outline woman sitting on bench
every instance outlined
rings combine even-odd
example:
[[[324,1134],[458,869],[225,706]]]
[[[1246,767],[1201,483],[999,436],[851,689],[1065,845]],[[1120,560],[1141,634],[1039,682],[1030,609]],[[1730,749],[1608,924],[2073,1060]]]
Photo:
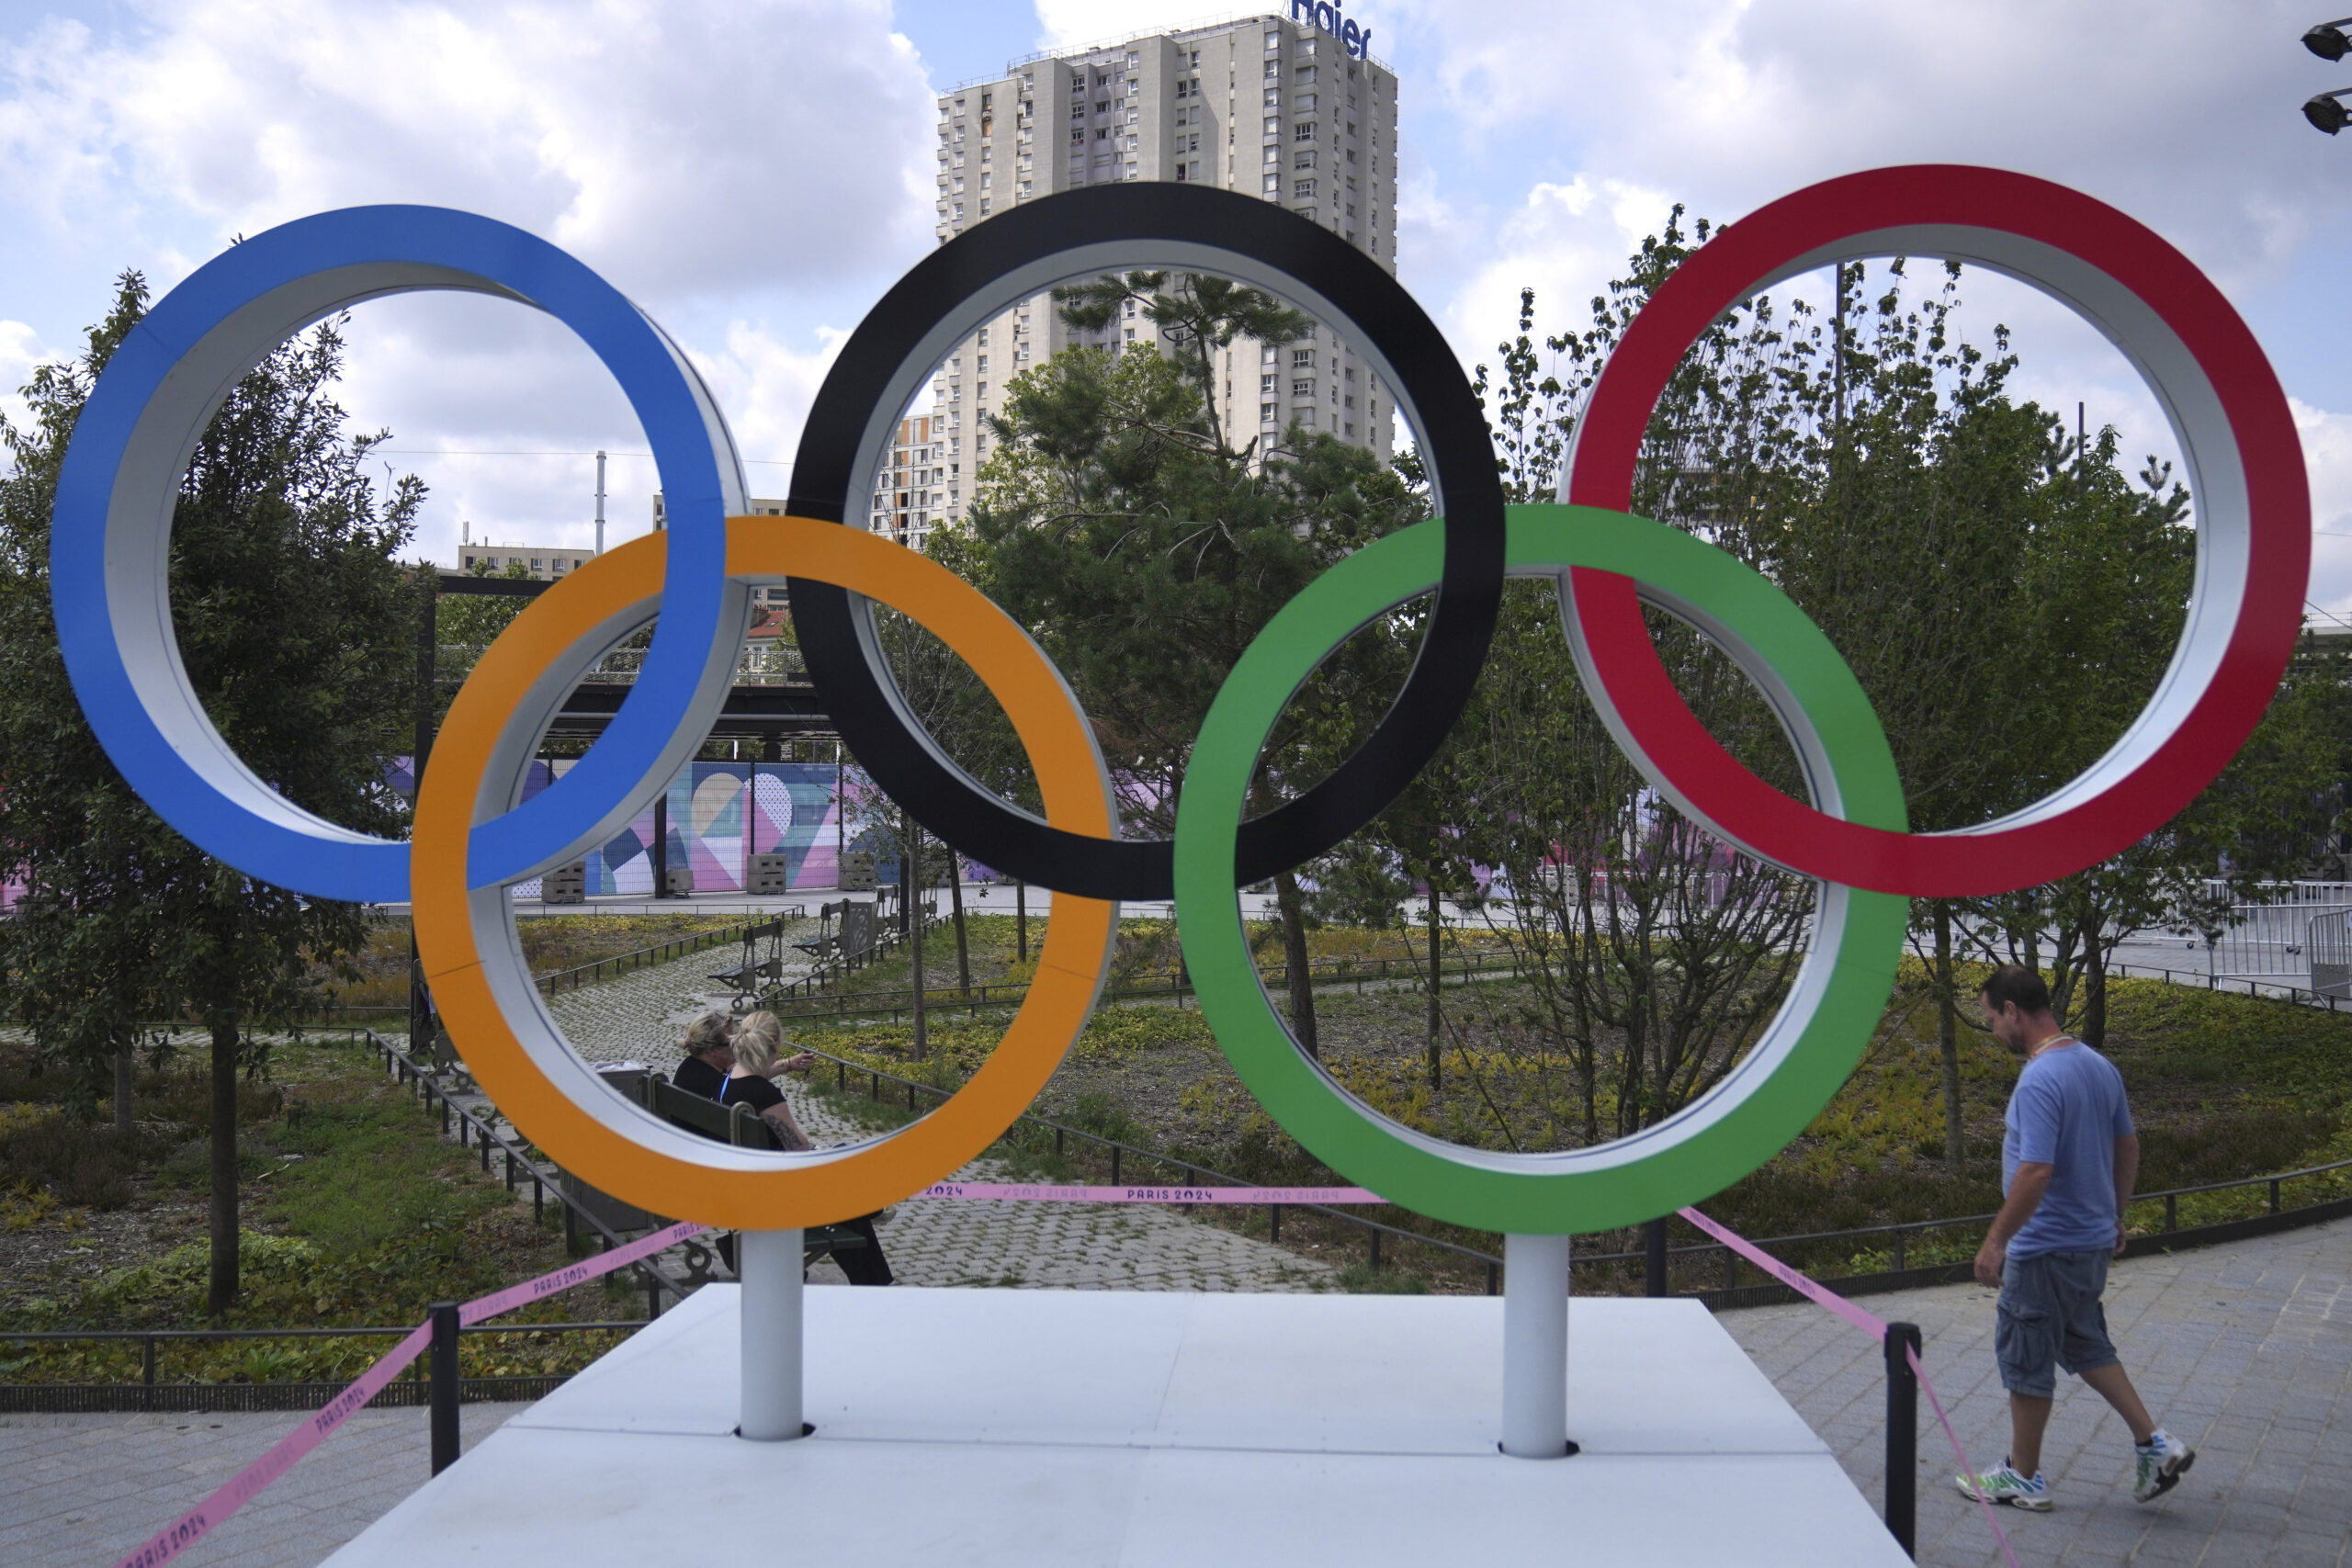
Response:
[[[786,1058],[778,1055],[782,1042],[780,1022],[771,1012],[762,1011],[749,1016],[737,1026],[732,1041],[736,1064],[719,1096],[721,1104],[749,1103],[775,1127],[788,1147],[804,1150],[814,1147],[796,1122],[781,1090],[771,1080],[783,1071],[807,1073],[817,1059],[807,1052]],[[869,1214],[840,1223],[836,1228],[852,1232],[864,1239],[865,1246],[835,1252],[834,1260],[854,1285],[889,1285],[894,1279]]]
[[[805,1070],[814,1057],[786,1059],[777,1055],[781,1041],[781,1024],[772,1013],[763,1011],[751,1015],[736,1027],[731,1041],[734,1060],[731,1072],[722,1083],[717,1098],[721,1104],[749,1103],[775,1130],[786,1149],[808,1150],[814,1146],[799,1127],[781,1090],[771,1080],[785,1070]]]

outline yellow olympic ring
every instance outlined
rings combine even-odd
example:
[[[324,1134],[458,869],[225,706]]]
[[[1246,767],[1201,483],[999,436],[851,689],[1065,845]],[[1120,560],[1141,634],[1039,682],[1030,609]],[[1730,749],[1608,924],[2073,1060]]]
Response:
[[[418,797],[412,862],[413,925],[426,979],[474,1077],[504,1115],[556,1163],[602,1190],[662,1214],[734,1228],[792,1228],[835,1222],[876,1211],[950,1175],[989,1145],[1036,1097],[1088,1020],[1104,975],[1116,920],[1116,903],[1056,894],[1035,985],[999,1046],[961,1090],[919,1122],[861,1145],[786,1156],[717,1144],[667,1124],[595,1081],[548,1018],[522,959],[505,888],[467,886],[468,833],[510,806],[518,761],[576,668],[658,606],[666,564],[662,540],[650,536],[606,553],[537,598],[485,652],[452,705]],[[1001,703],[1032,760],[1052,825],[1097,838],[1116,837],[1110,781],[1086,720],[1054,667],[1020,627],[976,590],[936,563],[876,535],[796,516],[729,517],[727,573],[755,583],[780,583],[787,575],[836,584],[888,604],[921,623],[965,660]]]

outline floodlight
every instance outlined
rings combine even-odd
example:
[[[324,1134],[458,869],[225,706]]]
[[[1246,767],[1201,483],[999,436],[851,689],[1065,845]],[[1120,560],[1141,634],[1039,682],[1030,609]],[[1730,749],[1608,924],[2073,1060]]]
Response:
[[[2301,39],[2305,47],[2316,56],[2331,62],[2339,61],[2352,51],[2352,36],[2347,36],[2344,29],[2352,24],[2352,17],[2313,26]]]
[[[2352,112],[2341,100],[2346,95],[2352,95],[2352,86],[2312,96],[2302,107],[2302,113],[2312,125],[2332,136],[2337,134],[2348,124],[2352,124]]]

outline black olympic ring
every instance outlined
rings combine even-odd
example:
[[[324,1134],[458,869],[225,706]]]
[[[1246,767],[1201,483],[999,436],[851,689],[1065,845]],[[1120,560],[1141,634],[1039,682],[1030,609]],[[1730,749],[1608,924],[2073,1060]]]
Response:
[[[1012,209],[937,248],[884,296],[848,338],[813,401],[793,470],[790,513],[839,524],[865,514],[864,496],[904,408],[953,347],[1011,304],[1059,285],[1133,266],[1169,266],[1232,277],[1271,292],[1342,332],[1389,388],[1398,413],[1414,429],[1445,532],[1442,580],[1419,653],[1405,684],[1372,735],[1337,770],[1304,795],[1242,826],[1237,848],[1236,885],[1258,882],[1328,852],[1379,815],[1435,754],[1470,698],[1498,620],[1505,567],[1503,494],[1484,416],[1450,346],[1416,299],[1367,254],[1282,207],[1213,187],[1155,183],[1066,192]],[[847,746],[881,790],[953,849],[1025,882],[1091,898],[1164,899],[1173,897],[1173,849],[1170,839],[1102,840],[1059,830],[1001,800],[955,765],[912,716],[884,663],[865,601],[837,586],[795,578],[787,587],[808,672]]]

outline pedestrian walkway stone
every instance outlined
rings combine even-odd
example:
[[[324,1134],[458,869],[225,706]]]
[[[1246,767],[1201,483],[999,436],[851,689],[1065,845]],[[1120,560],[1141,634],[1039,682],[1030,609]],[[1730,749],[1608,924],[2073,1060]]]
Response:
[[[2116,1263],[2106,1301],[2110,1331],[2127,1370],[2156,1419],[2199,1451],[2196,1465],[2172,1494],[2143,1506],[2131,1499],[2131,1436],[2094,1392],[2064,1376],[2043,1456],[2057,1504],[2049,1515],[2000,1514],[2022,1565],[2143,1562],[2289,1568],[2352,1563],[2352,1221],[2257,1240]],[[1816,1306],[1800,1304],[1724,1313],[1724,1323],[1838,1455],[1851,1477],[1875,1500],[1883,1498],[1885,1379],[1880,1345]],[[1966,1284],[1871,1297],[1863,1303],[1883,1319],[1918,1323],[1925,1339],[1923,1361],[1976,1468],[1999,1463],[2007,1450],[2007,1413],[1992,1351],[1995,1292]],[[1918,1447],[1918,1561],[1989,1568],[2002,1560],[1978,1509],[1951,1485],[1958,1467],[1924,1397]]]
[[[729,1010],[737,993],[709,976],[731,964],[739,949],[718,947],[630,971],[614,978],[558,994],[548,1001],[549,1014],[576,1051],[590,1063],[614,1063],[632,1059],[670,1072],[682,1058],[677,1043],[688,1024],[707,1011]],[[787,922],[784,935],[781,983],[789,983],[807,976],[814,961],[790,944],[813,938],[819,927],[814,919]]]
[[[130,1552],[266,1451],[305,1418],[296,1413],[0,1416],[0,1561],[20,1568],[101,1568]],[[422,1484],[430,1476],[430,1444],[425,1408],[362,1410],[268,1489],[175,1561],[191,1568],[311,1568]],[[469,1450],[526,1404],[481,1404],[461,1408],[461,1448]]]
[[[913,1200],[897,1206],[877,1226],[877,1236],[899,1280],[918,1285],[1013,1285],[1041,1288],[1204,1291],[1309,1291],[1333,1288],[1336,1273],[1329,1265],[1191,1218],[1181,1210],[1141,1205],[1007,1203],[948,1200]],[[713,1007],[726,1007],[729,992],[707,977],[714,953],[693,954],[556,998],[549,1009],[575,1048],[591,1062],[639,1061],[667,1073],[682,1059],[676,1042],[688,1023]],[[872,1138],[874,1132],[797,1078],[780,1080],[797,1121],[818,1146],[839,1146]],[[953,1174],[959,1182],[1011,1180],[999,1166],[979,1160]],[[684,1247],[660,1254],[656,1260],[673,1279],[688,1276]],[[846,1282],[838,1267],[827,1260],[811,1269],[811,1283]],[[461,1091],[451,1097],[480,1111],[487,1100]],[[787,981],[806,970],[787,967]]]
[[[2172,1495],[2143,1507],[2130,1501],[2128,1437],[2094,1393],[2066,1382],[2045,1450],[2058,1506],[2051,1515],[2002,1514],[2021,1565],[2157,1563],[2223,1568],[2343,1568],[2352,1558],[2352,1457],[2342,1441],[2352,1392],[2352,1222],[2225,1247],[2124,1262],[2113,1269],[2109,1320],[2131,1372],[2160,1419],[2200,1450],[2197,1466]],[[83,1568],[119,1557],[263,1451],[300,1417],[255,1415],[0,1416],[0,1561],[28,1568]],[[187,1563],[308,1568],[427,1478],[424,1411],[364,1412],[185,1559]],[[1883,1483],[1883,1371],[1879,1345],[1826,1312],[1803,1304],[1725,1313],[1723,1321],[1876,1501]],[[1992,1292],[1955,1285],[1871,1298],[1874,1312],[1922,1325],[1928,1367],[1977,1464],[1996,1462],[2006,1444],[2006,1404],[1991,1359]],[[1951,1463],[1922,1402],[1918,1561],[1943,1568],[1989,1568],[2000,1560],[1978,1510],[1950,1488]],[[899,1206],[910,1256],[950,1256],[957,1224],[982,1206],[916,1201]],[[1038,1224],[1020,1240],[1079,1254],[1099,1240],[1050,1229],[1050,1211],[1037,1205]],[[470,1445],[517,1406],[466,1405],[463,1432]],[[1154,1232],[1143,1220],[1124,1241],[1148,1245]],[[935,1249],[912,1245],[922,1228],[935,1226]],[[1051,1284],[1041,1267],[1022,1284]]]

